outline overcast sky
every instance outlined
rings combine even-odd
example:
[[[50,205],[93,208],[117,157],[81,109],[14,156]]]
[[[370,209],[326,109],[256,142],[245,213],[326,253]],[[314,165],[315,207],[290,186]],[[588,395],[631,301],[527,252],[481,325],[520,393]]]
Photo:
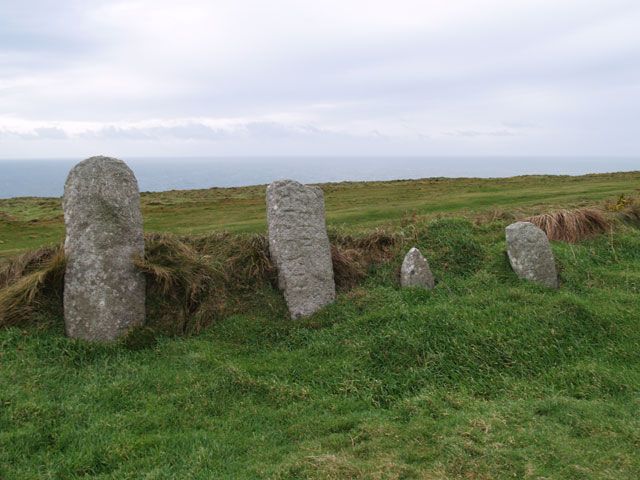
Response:
[[[636,0],[317,0],[142,0],[112,1],[84,0],[0,0],[0,157],[84,157],[99,153],[119,156],[266,155],[640,155],[640,2]]]

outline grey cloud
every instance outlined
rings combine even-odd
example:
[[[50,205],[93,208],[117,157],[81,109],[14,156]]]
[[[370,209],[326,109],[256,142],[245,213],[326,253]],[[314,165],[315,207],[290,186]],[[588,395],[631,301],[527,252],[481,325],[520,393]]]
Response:
[[[57,139],[61,140],[63,139],[67,139],[68,137],[67,133],[63,130],[59,128],[55,127],[41,127],[34,130],[36,138],[43,139]]]
[[[26,132],[7,129],[0,129],[0,138],[17,138],[27,140],[65,140],[69,138],[68,134],[64,130],[57,127],[40,127]]]
[[[505,129],[500,129],[498,130],[489,130],[485,131],[475,130],[460,130],[454,131],[444,132],[445,135],[457,137],[499,137],[516,136],[518,133]]]
[[[536,125],[532,123],[525,122],[511,121],[503,121],[502,124],[505,127],[511,129],[524,129],[537,128],[537,125]]]
[[[279,124],[275,122],[253,122],[246,124],[243,128],[244,134],[251,137],[260,137],[283,138],[290,137],[296,133],[294,130],[284,125]]]
[[[247,136],[256,137],[288,138],[293,137],[312,137],[325,136],[329,135],[334,136],[339,134],[325,130],[313,125],[305,124],[296,124],[292,125],[275,122],[263,121],[265,122],[250,122],[244,125],[242,129]]]
[[[197,123],[190,123],[190,124],[171,126],[133,127],[119,127],[111,125],[103,127],[99,129],[82,132],[79,137],[87,139],[111,139],[134,140],[158,140],[162,139],[197,140],[215,140],[225,138],[226,136],[225,132],[219,129],[215,129],[203,124]]]
[[[90,140],[131,140],[135,141],[166,140],[170,139],[179,140],[209,141],[226,140],[249,138],[255,140],[268,138],[273,139],[301,138],[325,136],[342,137],[337,133],[330,132],[308,124],[287,124],[270,121],[255,121],[237,125],[232,128],[214,128],[203,123],[193,122],[178,125],[139,127],[140,126],[122,127],[110,125],[97,129],[84,131],[78,134],[79,138]]]

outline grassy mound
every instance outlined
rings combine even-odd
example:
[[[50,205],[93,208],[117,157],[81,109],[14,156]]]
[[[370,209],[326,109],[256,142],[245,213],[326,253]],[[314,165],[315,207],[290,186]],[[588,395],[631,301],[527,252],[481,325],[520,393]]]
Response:
[[[99,345],[64,338],[60,311],[61,277],[65,262],[58,247],[34,251],[5,263],[0,274],[0,385],[0,478],[203,479],[498,479],[517,478],[592,479],[640,479],[640,232],[634,225],[635,202],[625,200],[607,208],[608,232],[571,243],[552,241],[562,286],[554,291],[516,279],[504,253],[504,227],[511,221],[545,210],[512,213],[496,209],[468,219],[406,215],[394,229],[354,233],[353,229],[334,229],[330,236],[339,295],[336,303],[302,321],[288,321],[282,295],[274,288],[275,278],[263,235],[221,233],[193,236],[147,235],[145,258],[137,261],[148,277],[149,325],[115,344]],[[398,288],[398,272],[404,253],[415,244],[430,261],[438,284],[432,291]]]
[[[165,236],[148,238],[147,266],[153,289],[169,288],[178,297],[204,295],[201,286],[216,278],[227,286],[212,289],[244,295],[235,282],[251,277],[255,282],[249,300],[227,305],[226,313],[197,335],[177,338],[141,330],[117,345],[93,345],[63,337],[59,320],[41,328],[12,326],[0,330],[0,478],[199,478],[346,479],[498,478],[635,479],[640,472],[640,420],[638,414],[640,383],[640,233],[620,225],[613,235],[603,235],[575,244],[553,242],[563,286],[554,292],[515,278],[504,255],[504,222],[478,225],[457,218],[407,226],[394,241],[379,233],[371,239],[332,235],[334,248],[342,252],[339,261],[358,266],[358,245],[381,245],[381,261],[367,265],[367,276],[343,288],[336,303],[304,321],[286,321],[283,300],[270,284],[274,280],[261,237],[242,237],[246,250],[240,257],[231,246],[216,261],[235,262],[237,276],[225,277],[206,255],[234,242],[222,235],[188,240]],[[402,254],[409,244],[417,244],[428,256],[439,282],[433,291],[399,290],[396,277]],[[192,266],[178,274],[173,268],[188,257]],[[170,329],[184,325],[179,317]]]

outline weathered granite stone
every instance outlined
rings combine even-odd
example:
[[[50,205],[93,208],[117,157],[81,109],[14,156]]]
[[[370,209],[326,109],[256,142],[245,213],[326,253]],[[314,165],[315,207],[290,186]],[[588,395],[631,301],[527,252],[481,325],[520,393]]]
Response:
[[[144,255],[144,243],[138,186],[134,174],[122,160],[99,156],[82,161],[71,170],[66,181],[63,200],[64,219],[66,228],[65,253],[67,260],[64,289],[64,313],[67,336],[93,341],[113,341],[132,327],[143,324],[145,316],[145,280],[143,274],[134,267],[134,257]]]
[[[435,285],[434,279],[427,260],[426,259],[417,248],[414,247],[409,250],[405,257],[401,267],[401,275],[400,282],[402,287],[421,287],[427,289],[433,289]]]
[[[269,245],[271,256],[277,268],[279,285],[283,292],[292,318],[308,316],[335,300],[335,287],[330,244],[326,230],[323,193],[319,188],[306,186],[291,180],[282,180],[270,183],[266,192]]]
[[[514,271],[520,278],[536,282],[551,288],[558,288],[558,277],[554,257],[547,237],[543,230],[529,222],[517,222],[506,227],[506,235],[507,251],[510,263]]]

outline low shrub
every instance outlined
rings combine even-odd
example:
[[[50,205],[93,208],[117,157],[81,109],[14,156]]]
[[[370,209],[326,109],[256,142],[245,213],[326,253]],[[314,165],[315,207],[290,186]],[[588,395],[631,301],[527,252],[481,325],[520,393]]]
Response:
[[[633,201],[626,204],[623,208],[618,211],[618,218],[627,224],[631,225],[635,227],[640,228],[640,200],[637,199]]]

